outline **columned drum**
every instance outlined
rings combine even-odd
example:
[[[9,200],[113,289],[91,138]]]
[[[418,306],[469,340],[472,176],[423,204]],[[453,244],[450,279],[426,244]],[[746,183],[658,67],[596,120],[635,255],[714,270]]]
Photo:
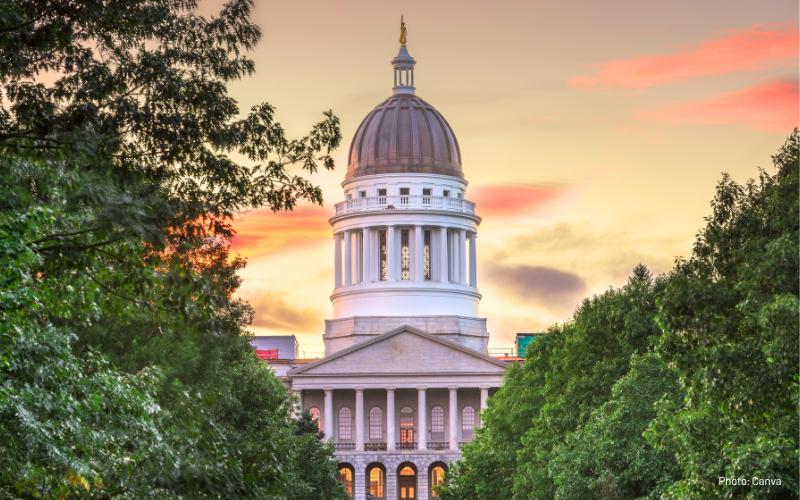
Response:
[[[333,318],[326,323],[326,356],[402,324],[434,326],[434,331],[473,349],[485,351],[488,336],[483,319],[479,317],[480,294],[477,287],[477,228],[481,221],[474,203],[469,200],[458,141],[449,123],[437,109],[416,95],[413,76],[415,62],[403,45],[392,63],[395,69],[393,95],[376,106],[364,119],[358,128],[349,149],[347,174],[343,183],[344,199],[336,204],[331,220],[334,236]],[[378,318],[393,318],[384,323]]]

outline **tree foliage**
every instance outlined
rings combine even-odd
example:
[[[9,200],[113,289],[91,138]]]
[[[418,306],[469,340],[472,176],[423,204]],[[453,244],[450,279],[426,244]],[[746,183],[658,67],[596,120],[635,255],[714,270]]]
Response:
[[[246,56],[261,35],[249,18],[250,1],[232,0],[212,19],[195,14],[196,2],[180,0],[121,1],[11,0],[0,2],[0,269],[0,372],[0,496],[59,497],[78,496],[264,498],[337,498],[340,494],[330,447],[298,430],[290,414],[291,396],[253,353],[245,332],[253,314],[249,306],[233,297],[244,262],[229,255],[232,215],[239,210],[266,205],[274,210],[291,209],[298,201],[321,202],[321,190],[306,177],[321,168],[334,168],[330,153],[341,141],[337,119],[329,112],[303,138],[288,139],[270,104],[259,104],[243,115],[227,91],[228,82],[254,74],[254,63]]]
[[[678,260],[672,272],[654,279],[640,266],[626,285],[585,301],[568,324],[553,326],[543,340],[531,346],[523,365],[509,369],[503,386],[491,400],[474,442],[465,447],[463,460],[451,468],[443,498],[705,498],[728,497],[767,498],[797,497],[798,429],[798,261],[798,133],[796,129],[774,158],[776,174],[761,172],[758,180],[739,185],[725,175],[718,186],[707,225],[699,233],[690,258]],[[732,486],[719,483],[719,477],[772,479],[772,483]]]

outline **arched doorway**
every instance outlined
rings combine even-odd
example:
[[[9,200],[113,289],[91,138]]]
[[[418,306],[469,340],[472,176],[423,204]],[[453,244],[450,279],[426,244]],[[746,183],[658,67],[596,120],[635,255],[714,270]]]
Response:
[[[447,470],[447,465],[442,462],[434,462],[429,468],[428,478],[429,488],[429,498],[434,499],[440,498],[437,490],[444,482],[444,476]]]
[[[354,492],[353,484],[354,474],[354,469],[350,464],[346,463],[340,463],[338,466],[338,478],[345,490],[349,498],[353,498]]]
[[[398,499],[403,500],[415,500],[418,498],[417,493],[417,471],[415,466],[411,463],[403,463],[398,467],[397,478],[397,483]]]

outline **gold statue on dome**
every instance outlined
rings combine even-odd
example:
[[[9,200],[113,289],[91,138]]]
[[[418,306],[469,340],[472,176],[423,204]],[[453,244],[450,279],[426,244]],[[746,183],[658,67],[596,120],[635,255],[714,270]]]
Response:
[[[405,46],[406,45],[407,37],[407,31],[406,26],[404,22],[403,15],[401,15],[400,35],[400,39],[399,40],[401,44],[401,46]]]

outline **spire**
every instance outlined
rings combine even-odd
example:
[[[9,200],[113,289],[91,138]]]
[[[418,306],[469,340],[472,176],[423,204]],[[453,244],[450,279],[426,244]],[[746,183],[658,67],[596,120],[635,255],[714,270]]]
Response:
[[[394,86],[393,88],[394,94],[414,94],[415,89],[414,84],[414,70],[415,60],[410,55],[406,47],[407,37],[407,31],[403,16],[401,14],[400,35],[399,41],[401,45],[400,49],[396,57],[391,61],[394,69]]]

